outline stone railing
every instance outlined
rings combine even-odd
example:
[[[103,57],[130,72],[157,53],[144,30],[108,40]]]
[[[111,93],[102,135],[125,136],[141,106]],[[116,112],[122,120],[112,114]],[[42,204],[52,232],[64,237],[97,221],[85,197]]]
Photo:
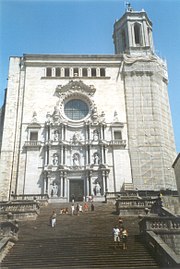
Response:
[[[143,236],[143,240],[152,253],[163,268],[180,268],[180,249],[179,245],[180,233],[180,217],[156,217],[146,216],[139,222],[140,232]]]
[[[121,192],[106,192],[105,199],[106,197],[106,201],[107,203],[109,202],[113,202],[115,203],[117,199],[129,198],[131,199],[132,197],[136,197],[141,198],[138,196],[138,192],[135,190],[127,190],[129,191]]]
[[[114,146],[118,146],[125,147],[126,145],[126,140],[118,139],[116,140],[111,140],[109,144]]]
[[[21,195],[11,194],[11,198],[14,200],[37,200],[39,201],[44,200],[48,200],[49,198],[48,194],[23,194]]]
[[[141,199],[137,197],[138,198],[128,197],[128,199],[126,198],[121,198],[116,200],[116,212],[120,215],[134,215],[145,214],[147,209],[148,212],[149,211],[150,211],[153,204],[155,203],[156,199],[145,198]]]
[[[41,142],[40,141],[32,140],[30,141],[25,141],[24,147],[28,147],[29,148],[33,147],[34,149],[34,147],[37,148],[41,147]]]
[[[147,231],[154,231],[155,233],[164,232],[172,232],[178,231],[180,234],[180,217],[159,217],[147,216],[143,218],[139,223],[140,232],[143,233]]]
[[[3,204],[0,203],[0,210],[1,214],[3,212],[19,212],[31,210],[38,210],[39,208],[37,203],[35,202],[26,201],[20,202],[16,201],[18,202],[10,202]]]
[[[36,219],[36,218],[39,213],[40,207],[38,202],[34,201],[29,201],[23,200],[25,201],[12,201],[5,203],[0,203],[0,220],[7,220],[32,219]]]

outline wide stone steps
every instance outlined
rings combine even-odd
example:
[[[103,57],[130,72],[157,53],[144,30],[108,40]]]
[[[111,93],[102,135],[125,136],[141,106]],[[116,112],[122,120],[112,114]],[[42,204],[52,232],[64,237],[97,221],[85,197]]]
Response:
[[[60,209],[63,205],[48,205],[48,207],[42,209],[40,214],[36,221],[26,222],[20,223],[20,229],[19,240],[11,250],[2,263],[1,268],[17,269],[26,268],[48,268],[67,268],[65,269],[74,268],[98,268],[139,268],[143,269],[148,268],[159,268],[155,261],[148,252],[141,242],[138,232],[137,218],[123,217],[125,226],[129,229],[128,250],[122,250],[122,241],[119,246],[115,250],[112,235],[112,229],[117,222],[118,218],[114,211],[114,206],[99,203],[101,204],[95,204],[95,211],[84,213],[80,216],[62,215],[58,214]],[[49,227],[49,216],[54,208],[57,213],[57,224],[55,228]],[[70,208],[70,204],[65,205]]]

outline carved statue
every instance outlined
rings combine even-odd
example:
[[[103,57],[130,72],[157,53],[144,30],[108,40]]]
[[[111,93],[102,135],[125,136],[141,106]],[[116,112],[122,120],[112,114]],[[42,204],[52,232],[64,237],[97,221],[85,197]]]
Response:
[[[100,196],[101,194],[101,187],[99,183],[100,182],[96,182],[96,184],[94,188],[94,195],[96,196]]]
[[[54,132],[54,141],[58,141],[59,135],[58,131],[56,129]]]
[[[73,156],[73,165],[75,166],[79,166],[79,156],[76,152]]]
[[[94,156],[94,164],[97,164],[95,165],[99,164],[99,157],[98,153],[95,153]]]
[[[54,181],[53,183],[51,193],[52,198],[53,197],[57,197],[58,191],[58,186]]]
[[[93,141],[98,141],[98,137],[99,139],[98,134],[97,130],[96,129],[93,133]]]
[[[53,157],[53,165],[58,165],[59,161],[58,155],[56,153]]]

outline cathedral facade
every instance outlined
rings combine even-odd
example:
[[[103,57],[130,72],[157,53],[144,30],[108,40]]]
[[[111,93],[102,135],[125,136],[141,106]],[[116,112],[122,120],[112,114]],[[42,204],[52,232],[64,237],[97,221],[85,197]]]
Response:
[[[115,23],[113,37],[115,49],[115,55],[38,55],[25,54],[21,57],[10,57],[8,84],[1,124],[3,131],[1,138],[0,181],[1,199],[8,200],[12,192],[16,194],[47,194],[51,197],[66,202],[75,199],[80,201],[85,197],[92,195],[98,199],[103,198],[107,192],[120,192],[128,183],[138,190],[156,190],[167,189],[176,190],[176,185],[174,173],[171,167],[176,155],[167,88],[168,82],[167,68],[165,62],[154,53],[152,30],[152,24],[145,11],[136,12],[129,7],[124,15]]]

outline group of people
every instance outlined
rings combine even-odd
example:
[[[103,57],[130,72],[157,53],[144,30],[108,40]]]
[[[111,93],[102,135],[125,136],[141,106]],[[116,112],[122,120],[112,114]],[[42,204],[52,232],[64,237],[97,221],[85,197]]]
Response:
[[[72,203],[71,208],[71,213],[72,217],[74,215],[80,216],[79,215],[84,212],[88,212],[89,208],[89,204],[86,202],[85,201],[84,205],[83,205],[79,203],[76,204],[76,207],[74,203]],[[56,221],[57,215],[54,209],[50,217],[50,225],[53,229],[56,225]],[[66,208],[60,208],[60,214],[69,214],[69,210],[67,206]],[[95,206],[94,208],[94,204],[92,201],[90,207],[92,212],[93,210],[94,212]]]
[[[77,203],[76,207],[73,202],[71,206],[71,215],[78,215],[78,217],[80,213],[87,212],[89,209],[89,206],[87,202],[85,202],[83,206],[81,204]],[[94,211],[94,206],[93,202],[91,202],[91,206],[90,207],[91,207],[91,211]]]
[[[114,246],[115,248],[120,245],[120,241],[122,240],[122,246],[123,250],[127,250],[127,243],[128,233],[127,229],[123,226],[123,221],[121,217],[119,217],[119,225],[116,225],[113,229],[113,237],[115,246]]]

